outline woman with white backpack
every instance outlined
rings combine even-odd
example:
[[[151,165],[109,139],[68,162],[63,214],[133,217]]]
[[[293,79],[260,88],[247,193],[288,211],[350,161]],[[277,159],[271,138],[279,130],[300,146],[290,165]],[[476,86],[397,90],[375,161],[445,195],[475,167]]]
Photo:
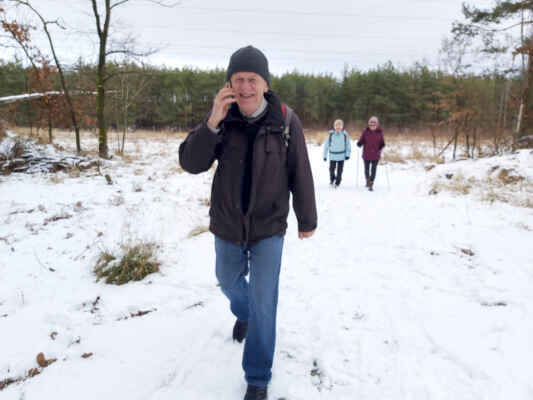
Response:
[[[330,185],[336,188],[341,184],[344,162],[350,158],[351,151],[350,138],[348,133],[343,128],[343,122],[341,119],[337,119],[334,123],[334,129],[329,131],[328,137],[324,143],[323,156],[324,161],[327,161],[329,155],[330,164],[329,168],[330,174]]]

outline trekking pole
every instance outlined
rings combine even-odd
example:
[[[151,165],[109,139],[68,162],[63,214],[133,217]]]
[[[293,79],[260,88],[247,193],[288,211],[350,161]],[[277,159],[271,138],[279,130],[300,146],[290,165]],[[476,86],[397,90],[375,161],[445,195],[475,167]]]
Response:
[[[357,156],[356,175],[356,187],[358,187],[359,175],[359,168],[360,156],[359,147],[357,150]]]
[[[387,162],[386,167],[385,165],[387,181],[388,187],[388,189],[389,193],[391,189],[389,175],[389,162]]]

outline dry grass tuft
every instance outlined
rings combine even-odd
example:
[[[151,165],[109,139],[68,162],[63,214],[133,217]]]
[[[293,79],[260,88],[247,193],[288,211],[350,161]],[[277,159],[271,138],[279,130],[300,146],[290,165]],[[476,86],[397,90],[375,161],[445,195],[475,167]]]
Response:
[[[191,230],[187,237],[190,238],[197,236],[201,234],[209,231],[209,227],[208,226],[200,225]]]
[[[502,168],[498,174],[498,178],[502,183],[507,184],[512,184],[524,181],[525,177],[518,175],[514,169],[508,169]]]
[[[420,147],[416,142],[412,142],[411,145],[412,146],[411,150],[411,154],[409,158],[415,160],[419,161],[423,161],[427,159],[427,158],[426,154],[422,151]]]
[[[389,149],[384,153],[382,159],[387,162],[396,163],[404,163],[406,162],[406,158],[398,151],[393,149]]]
[[[205,207],[210,207],[210,200],[209,198],[205,198],[203,199],[199,199],[199,200],[200,205],[207,206]]]
[[[309,144],[314,144],[320,146],[323,144],[326,139],[328,135],[328,131],[314,130],[306,130],[304,131],[306,142]]]
[[[71,178],[79,178],[81,174],[81,171],[77,168],[73,168],[68,171],[68,176]]]
[[[158,141],[165,142],[171,139],[183,139],[187,136],[188,132],[164,130],[159,131],[141,130],[143,129],[128,133],[126,137],[126,141],[130,140],[141,140]]]
[[[490,203],[499,202],[506,203],[518,207],[533,208],[533,200],[530,198],[521,199],[512,192],[499,190],[497,185],[492,186],[488,185],[483,191],[480,197],[481,201],[486,201]],[[527,230],[527,228],[523,228]]]
[[[461,173],[457,173],[449,177],[447,181],[442,181],[434,182],[431,187],[429,193],[433,195],[445,190],[457,194],[465,195],[470,193],[476,182],[475,178],[470,178],[466,179]]]
[[[177,174],[181,174],[184,172],[183,168],[178,165],[173,165],[175,166],[170,167],[164,175],[166,179],[167,178],[172,175]]]
[[[105,278],[105,283],[110,284],[122,285],[131,281],[140,281],[150,274],[159,271],[160,262],[155,258],[155,250],[157,247],[155,243],[149,243],[141,242],[134,244],[121,246],[122,255],[115,255],[109,252],[105,251],[100,254],[94,269],[98,281]]]
[[[131,164],[141,159],[140,154],[140,150],[139,150],[134,154],[127,153],[119,154],[116,153],[116,155],[126,164]]]
[[[529,208],[533,208],[533,202],[532,198],[527,198],[524,203],[523,206],[524,207]]]
[[[43,135],[38,135],[32,138],[38,145],[45,145],[50,144],[50,142],[48,138]]]
[[[66,174],[62,173],[55,173],[57,174],[53,174],[49,175],[49,177],[48,181],[53,184],[62,184],[65,180],[67,176]]]
[[[475,177],[465,178],[461,172],[447,173],[442,177],[437,178],[430,187],[429,194],[434,195],[442,191],[448,191],[459,195],[474,194],[479,200],[491,203],[497,202],[506,203],[518,207],[533,208],[533,184],[524,177],[517,174],[513,169],[501,170],[496,174],[491,174],[500,168],[495,166],[490,169],[487,178],[476,179]]]

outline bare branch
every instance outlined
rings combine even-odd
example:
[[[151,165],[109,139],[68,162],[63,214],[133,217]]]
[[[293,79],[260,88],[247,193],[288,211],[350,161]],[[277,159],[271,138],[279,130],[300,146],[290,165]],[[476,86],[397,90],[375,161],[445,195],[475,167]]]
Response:
[[[102,37],[102,32],[101,28],[100,15],[99,16],[96,0],[91,0],[92,2],[93,10],[95,18],[96,25],[97,29],[97,33],[100,38]]]
[[[130,34],[122,39],[116,41],[110,45],[110,49],[106,51],[105,56],[116,55],[121,55],[126,57],[131,57],[135,59],[139,59],[150,56],[156,53],[158,49],[149,49],[142,51],[137,51],[137,41],[135,37]]]
[[[115,54],[121,54],[130,56],[135,57],[146,57],[154,54],[158,51],[156,50],[148,50],[144,52],[136,52],[132,50],[128,49],[113,49],[115,50],[110,50],[106,52],[106,56],[107,56]]]
[[[120,71],[111,73],[107,75],[104,79],[106,81],[107,81],[117,76],[129,75],[133,75],[137,74],[142,75],[143,73],[143,72],[132,70],[127,70],[125,71]]]
[[[488,32],[495,32],[493,33],[507,31],[518,26],[523,25],[521,24],[528,25],[533,24],[533,20],[529,20],[531,21],[526,21],[517,23],[500,29],[492,29],[486,28],[482,26],[474,24],[472,24],[472,26],[480,30]]]
[[[176,7],[176,6],[181,4],[181,1],[178,1],[170,3],[168,1],[158,0],[145,0],[147,1],[154,4],[164,7],[171,8]]]
[[[66,30],[66,27],[57,19],[58,20],[50,21],[45,21],[44,23],[48,25],[55,25],[59,27],[60,29],[65,30]]]
[[[121,5],[130,1],[131,0],[120,0],[110,6],[110,10]]]

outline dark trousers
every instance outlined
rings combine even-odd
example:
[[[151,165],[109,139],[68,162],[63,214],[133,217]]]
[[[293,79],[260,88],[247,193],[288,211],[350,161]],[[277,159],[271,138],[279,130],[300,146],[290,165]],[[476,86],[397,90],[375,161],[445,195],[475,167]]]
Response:
[[[365,177],[367,182],[372,181],[372,182],[375,180],[377,167],[379,160],[364,160]]]
[[[329,166],[330,174],[330,182],[331,184],[335,183],[337,186],[340,185],[342,177],[344,161],[330,161],[330,168]]]

